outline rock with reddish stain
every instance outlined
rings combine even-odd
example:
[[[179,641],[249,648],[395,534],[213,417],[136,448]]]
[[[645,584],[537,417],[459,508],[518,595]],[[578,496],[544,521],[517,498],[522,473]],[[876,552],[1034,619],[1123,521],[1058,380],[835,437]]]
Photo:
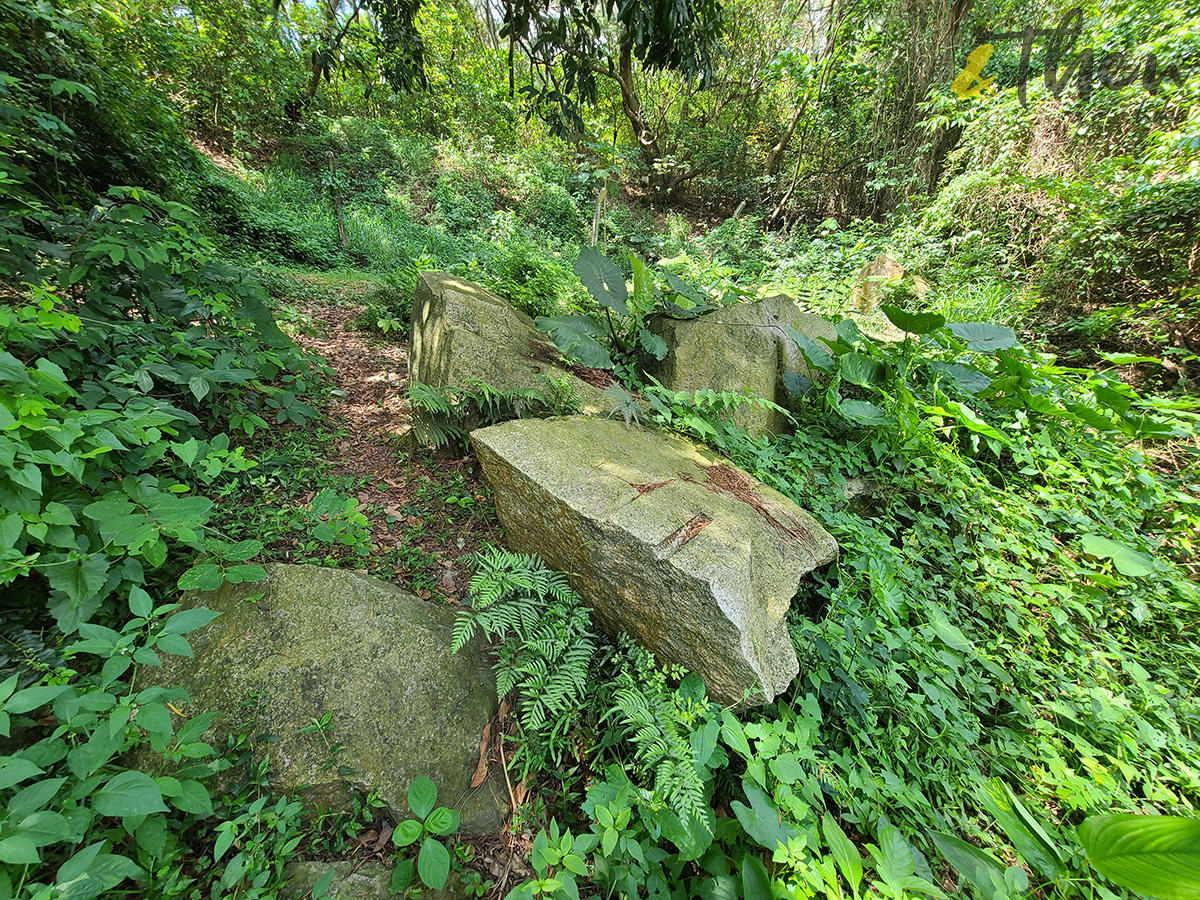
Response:
[[[486,479],[493,488],[507,543],[514,551],[538,553],[551,567],[567,573],[575,590],[590,604],[600,625],[612,633],[625,632],[655,654],[659,662],[683,665],[703,677],[711,697],[723,703],[765,704],[787,688],[798,672],[798,661],[783,618],[805,575],[836,557],[837,543],[814,518],[787,498],[700,447],[682,439],[604,419],[576,416],[542,420],[518,420],[474,431],[471,436]]]

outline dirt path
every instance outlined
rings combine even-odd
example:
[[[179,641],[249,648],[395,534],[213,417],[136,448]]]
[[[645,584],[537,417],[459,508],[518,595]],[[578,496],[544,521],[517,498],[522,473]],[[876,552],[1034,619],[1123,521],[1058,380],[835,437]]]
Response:
[[[319,353],[334,371],[337,392],[328,417],[348,434],[336,441],[330,475],[352,477],[367,483],[356,496],[371,525],[373,549],[371,572],[408,587],[424,599],[434,597],[455,603],[465,596],[470,576],[459,558],[486,543],[498,543],[499,535],[490,493],[481,479],[473,457],[443,458],[422,450],[414,452],[409,440],[411,408],[406,398],[409,382],[408,343],[360,332],[351,325],[361,310],[355,307],[308,304],[300,310],[313,321],[313,330],[295,337],[303,348]]]

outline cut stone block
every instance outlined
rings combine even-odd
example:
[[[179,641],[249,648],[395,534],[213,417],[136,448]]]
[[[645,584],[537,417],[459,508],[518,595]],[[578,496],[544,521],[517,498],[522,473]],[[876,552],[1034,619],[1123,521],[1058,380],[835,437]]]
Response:
[[[686,321],[662,317],[652,320],[651,329],[666,341],[668,352],[662,361],[649,360],[647,371],[669,389],[679,391],[710,389],[722,392],[748,391],[787,408],[791,402],[783,384],[783,373],[788,372],[809,376],[808,368],[782,325],[789,325],[812,340],[836,340],[835,327],[820,316],[800,310],[794,301],[782,296],[749,303],[735,303]],[[739,405],[731,419],[753,436],[783,433],[787,424],[786,416],[774,411]]]
[[[767,703],[788,687],[799,668],[784,616],[804,575],[836,557],[837,543],[810,515],[787,498],[700,447],[682,439],[601,419],[576,416],[542,420],[518,420],[474,431],[471,436],[485,476],[494,491],[507,544],[516,551],[539,554],[551,567],[567,573],[573,587],[592,608],[600,625],[611,633],[626,632],[662,662],[680,664],[702,676],[712,697],[723,703]]]

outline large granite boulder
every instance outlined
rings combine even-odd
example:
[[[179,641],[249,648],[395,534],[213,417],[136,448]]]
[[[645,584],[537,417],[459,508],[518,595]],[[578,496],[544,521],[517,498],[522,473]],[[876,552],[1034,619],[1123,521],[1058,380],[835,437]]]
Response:
[[[603,395],[607,373],[559,364],[561,354],[547,335],[537,330],[532,319],[494,294],[466,280],[442,272],[421,272],[414,292],[410,360],[412,380],[438,388],[467,385],[470,379],[477,379],[503,391],[529,387],[546,394],[548,381],[561,383],[564,379],[579,401],[584,414],[608,415],[617,404]],[[581,372],[597,383],[590,383],[579,376]]]
[[[603,419],[576,416],[542,420],[518,420],[474,431],[471,436],[485,476],[494,490],[507,544],[516,551],[537,553],[552,567],[567,573],[575,590],[590,604],[600,625],[612,633],[625,631],[664,663],[681,664],[702,676],[712,697],[723,703],[766,703],[787,688],[798,672],[798,661],[783,618],[803,576],[836,557],[836,542],[810,515],[783,496],[689,441]]]
[[[836,340],[836,328],[819,315],[802,311],[792,299],[782,296],[749,303],[734,303],[690,320],[659,317],[651,321],[650,329],[663,338],[669,349],[662,361],[648,360],[647,371],[669,389],[680,391],[708,390],[739,392],[745,389],[787,408],[790,400],[782,382],[785,371],[809,376],[807,366],[783,326],[788,325],[813,340]],[[787,419],[780,413],[744,405],[733,411],[733,421],[753,436],[783,433]]]
[[[143,670],[159,684],[184,687],[192,697],[191,714],[220,710],[214,729],[217,742],[248,718],[242,702],[257,694],[261,705],[254,715],[256,732],[274,735],[280,743],[264,745],[271,755],[271,778],[286,788],[305,787],[308,797],[329,807],[345,802],[337,768],[345,765],[355,770],[344,779],[365,791],[377,790],[397,818],[408,817],[406,792],[413,779],[426,774],[437,784],[440,802],[461,811],[463,831],[481,834],[501,827],[507,806],[505,788],[491,779],[475,790],[469,786],[478,761],[481,735],[496,711],[495,680],[480,654],[450,653],[455,613],[380,580],[353,572],[308,566],[273,565],[266,582],[225,586],[217,591],[189,595],[187,603],[222,613],[212,624],[190,636],[195,658],[169,657],[160,669]],[[330,713],[329,742],[345,745],[328,767],[330,753],[324,736],[300,730]]]

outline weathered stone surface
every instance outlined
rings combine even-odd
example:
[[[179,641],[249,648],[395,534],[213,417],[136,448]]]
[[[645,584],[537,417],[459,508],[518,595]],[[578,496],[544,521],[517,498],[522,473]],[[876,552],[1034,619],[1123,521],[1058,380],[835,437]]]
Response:
[[[469,379],[477,379],[504,391],[527,387],[545,392],[544,377],[557,381],[565,377],[581,402],[583,412],[590,415],[607,415],[616,405],[597,388],[553,362],[560,354],[548,336],[536,330],[532,319],[482,287],[455,276],[439,272],[421,272],[414,294],[410,354],[412,380],[436,387],[465,386]]]
[[[878,306],[880,293],[879,289],[882,285],[902,280],[908,273],[895,258],[886,253],[881,253],[872,261],[864,265],[856,277],[851,287],[851,307],[862,313],[869,313]]]
[[[337,780],[337,764],[359,770],[345,778],[365,791],[377,790],[397,818],[408,817],[406,789],[417,776],[429,775],[439,788],[439,803],[461,811],[463,831],[481,833],[501,827],[507,802],[504,786],[493,779],[474,791],[469,787],[478,759],[478,742],[496,707],[494,680],[481,655],[450,653],[454,613],[378,579],[348,571],[306,566],[274,565],[266,582],[225,586],[218,591],[189,596],[188,602],[222,613],[212,624],[190,636],[195,658],[169,657],[161,669],[144,671],[158,683],[183,687],[192,695],[191,714],[220,710],[214,729],[218,741],[248,717],[241,703],[256,692],[261,698],[255,730],[278,737],[281,743],[270,745],[272,778],[288,788],[307,785],[312,798],[328,805],[346,801]],[[331,712],[330,740],[344,745],[333,768],[321,769],[330,756],[322,735],[301,733],[301,728]]]
[[[767,703],[790,684],[799,667],[783,617],[804,574],[836,557],[836,541],[808,514],[785,497],[688,441],[606,420],[577,416],[543,420],[519,420],[475,431],[471,436],[485,476],[494,489],[507,543],[518,551],[538,553],[552,567],[567,572],[575,589],[591,605],[600,624],[610,632],[625,631],[664,662],[684,665],[704,678],[711,696],[727,704],[749,693],[749,703]]]
[[[671,390],[690,391],[701,389],[738,392],[745,388],[786,408],[790,402],[781,377],[785,371],[808,375],[807,367],[782,326],[786,324],[814,340],[836,340],[836,329],[822,317],[801,311],[792,299],[781,296],[751,303],[735,303],[690,320],[655,318],[650,328],[667,342],[668,352],[663,361],[650,361],[646,370]],[[787,422],[783,414],[743,405],[733,412],[733,421],[753,436],[782,433]]]
[[[374,860],[362,862],[338,860],[334,861],[295,861],[288,863],[285,870],[289,880],[283,895],[290,900],[304,900],[320,878],[331,868],[335,874],[327,896],[333,900],[392,900],[396,895],[390,889],[392,868]],[[451,874],[445,887],[437,892],[423,887],[420,895],[423,900],[449,900],[469,896],[455,872]]]

